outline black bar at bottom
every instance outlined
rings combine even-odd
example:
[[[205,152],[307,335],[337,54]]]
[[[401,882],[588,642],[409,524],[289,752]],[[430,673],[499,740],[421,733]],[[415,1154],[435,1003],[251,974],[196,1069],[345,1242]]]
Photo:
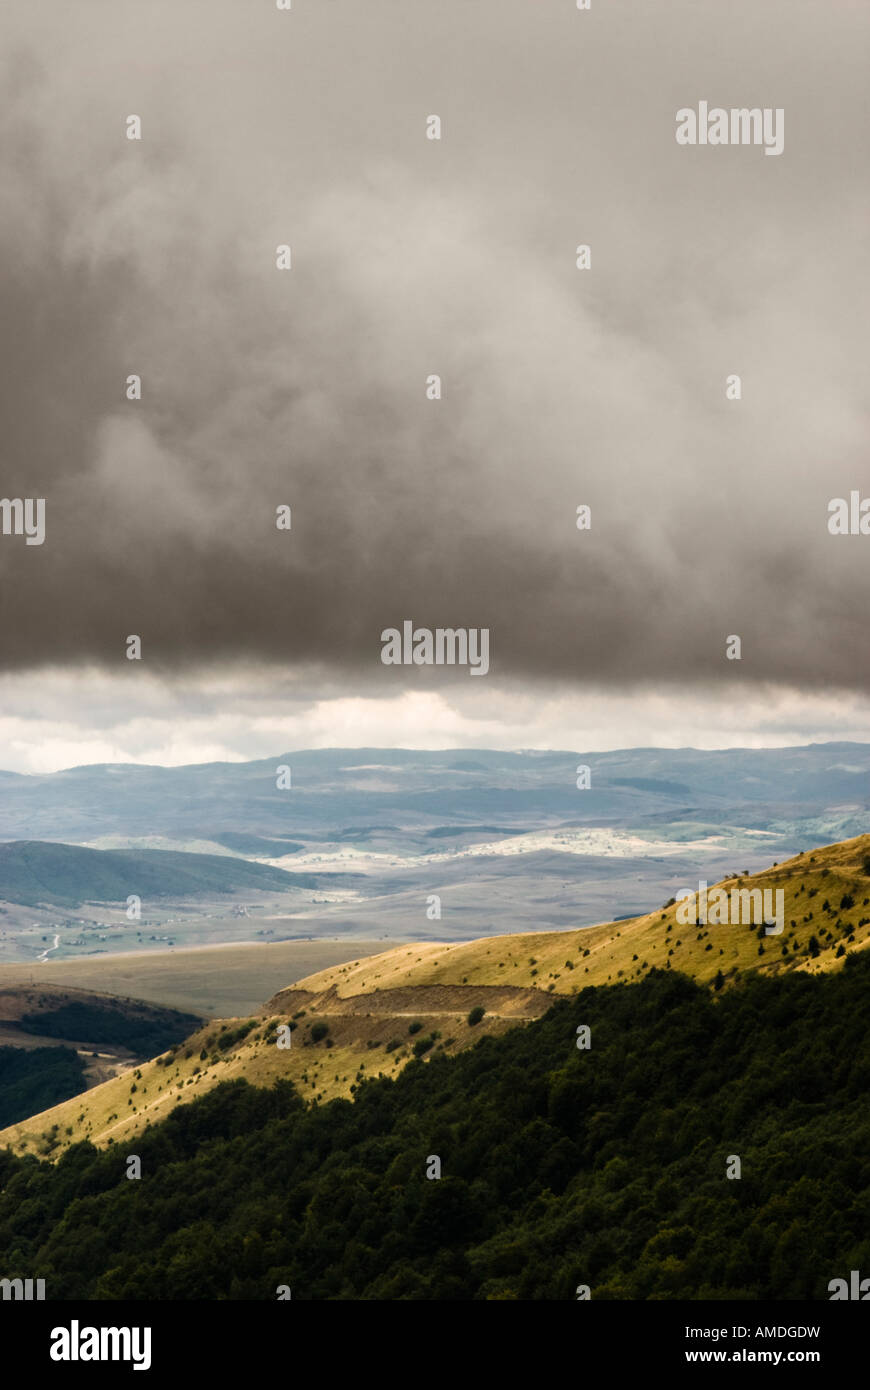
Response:
[[[384,1304],[317,1303],[292,1299],[273,1303],[247,1302],[124,1303],[120,1302],[0,1302],[0,1334],[4,1364],[62,1383],[72,1377],[133,1376],[135,1381],[178,1373],[223,1384],[236,1369],[246,1375],[296,1381],[302,1369],[321,1359],[331,1378],[342,1361],[360,1375],[378,1359],[391,1379],[424,1374],[428,1383],[442,1363],[445,1376],[456,1377],[457,1361],[485,1360],[489,1374],[503,1360],[510,1369],[528,1353],[535,1359],[568,1355],[578,1373],[603,1363],[611,1373],[685,1370],[691,1374],[722,1366],[816,1369],[828,1378],[863,1364],[870,1313],[861,1302],[579,1302],[560,1309],[543,1302],[492,1308],[415,1307],[413,1302],[391,1306],[387,1319]],[[412,1332],[418,1339],[407,1345],[402,1332]]]

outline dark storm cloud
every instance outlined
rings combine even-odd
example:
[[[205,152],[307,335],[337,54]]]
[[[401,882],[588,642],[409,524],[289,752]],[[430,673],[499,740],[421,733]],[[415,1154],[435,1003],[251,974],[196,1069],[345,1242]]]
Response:
[[[7,669],[92,663],[125,670],[125,636],[140,633],[148,666],[174,672],[239,659],[319,668],[341,688],[435,680],[433,672],[380,667],[380,631],[410,617],[418,626],[490,627],[492,677],[618,682],[755,678],[804,686],[862,686],[870,675],[867,622],[870,537],[829,537],[827,499],[870,486],[866,458],[867,186],[859,164],[867,129],[868,13],[848,4],[602,4],[581,15],[566,3],[300,4],[287,16],[265,6],[153,4],[86,2],[63,20],[14,0],[1,19],[10,71],[2,81],[0,383],[4,444],[0,496],[47,498],[46,544],[0,536],[1,659]],[[771,160],[758,149],[679,149],[673,113],[701,101],[785,108],[785,153]],[[440,146],[422,135],[430,111],[445,119]],[[744,401],[724,401],[727,373],[742,374]],[[724,662],[725,637],[741,634],[743,664]],[[592,271],[573,269],[576,243],[592,244]],[[294,270],[274,269],[275,246],[292,244]],[[142,374],[143,401],[124,400],[125,377]],[[142,143],[123,138],[128,113],[143,117]],[[444,401],[425,400],[425,377],[443,376]],[[592,532],[575,530],[577,504],[592,506]],[[275,508],[292,506],[292,532],[275,530]]]

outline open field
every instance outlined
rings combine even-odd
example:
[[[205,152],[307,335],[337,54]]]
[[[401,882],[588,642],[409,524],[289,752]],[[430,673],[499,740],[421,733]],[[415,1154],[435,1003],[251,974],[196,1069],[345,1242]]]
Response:
[[[325,969],[383,951],[386,943],[370,941],[316,940],[255,944],[247,943],[163,951],[133,952],[97,958],[0,965],[0,987],[44,982],[93,989],[115,995],[127,996],[211,1017],[233,1017],[253,1014],[265,1000],[289,983]]]

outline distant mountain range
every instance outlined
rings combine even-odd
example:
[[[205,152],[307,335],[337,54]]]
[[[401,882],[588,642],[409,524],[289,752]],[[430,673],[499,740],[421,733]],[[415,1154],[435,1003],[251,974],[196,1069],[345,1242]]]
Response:
[[[261,761],[207,764],[169,768],[128,764],[84,766],[40,777],[0,771],[0,839],[33,839],[91,843],[106,835],[208,841],[231,852],[278,857],[299,847],[286,839],[398,839],[419,845],[452,831],[533,829],[562,823],[657,828],[683,821],[688,827],[729,824],[786,831],[816,844],[821,820],[837,839],[866,830],[870,796],[870,744],[831,743],[797,748],[708,751],[689,749],[636,749],[598,753],[563,751],[420,751],[400,749],[329,749],[285,753]],[[292,787],[281,790],[276,785],[279,766],[292,768]],[[577,790],[577,766],[590,767],[590,789]]]

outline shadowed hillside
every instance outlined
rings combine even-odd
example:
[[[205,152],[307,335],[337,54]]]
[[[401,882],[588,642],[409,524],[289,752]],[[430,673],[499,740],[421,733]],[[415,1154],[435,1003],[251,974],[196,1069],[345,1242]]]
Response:
[[[200,1020],[194,1015],[128,998],[119,998],[42,982],[39,986],[27,985],[0,988],[0,1125],[24,1122],[34,1114],[61,1103],[128,1070],[135,1062],[183,1039]]]

